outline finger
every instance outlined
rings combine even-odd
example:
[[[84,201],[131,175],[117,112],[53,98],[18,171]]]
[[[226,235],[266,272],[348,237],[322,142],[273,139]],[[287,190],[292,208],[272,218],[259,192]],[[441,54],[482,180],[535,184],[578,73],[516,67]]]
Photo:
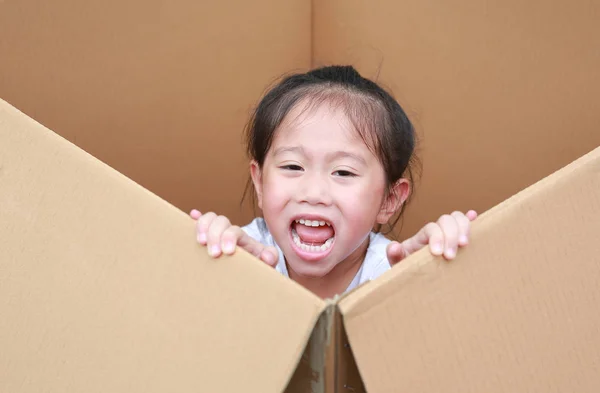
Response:
[[[237,245],[261,260],[270,266],[274,266],[278,263],[279,255],[277,249],[271,246],[266,246],[250,237],[238,226],[230,226],[224,230],[221,236],[221,253],[230,255],[234,253]],[[218,217],[213,223],[213,227],[217,223]]]
[[[198,220],[200,217],[201,216],[201,212],[195,209],[192,209],[190,213],[189,212],[190,217],[196,220]]]
[[[207,245],[207,237],[208,229],[213,221],[217,216],[214,212],[209,212],[200,216],[196,222],[197,240],[200,244]]]
[[[452,259],[456,256],[458,247],[458,239],[459,233],[457,220],[451,215],[446,214],[441,216],[438,223],[443,233],[444,239],[444,257],[448,259]]]
[[[403,260],[409,255],[403,245],[395,241],[391,241],[386,248],[386,252],[389,263],[393,265]]]
[[[429,222],[416,235],[402,242],[402,244],[407,254],[411,254],[429,244],[432,254],[440,256],[443,252],[444,246],[444,236],[438,224]]]
[[[275,247],[271,246],[267,246],[257,241],[248,235],[242,230],[239,231],[243,234],[239,237],[238,244],[239,246],[256,257],[260,259],[267,264],[272,267],[276,266],[279,260],[279,252]]]
[[[478,213],[474,210],[469,210],[466,214],[467,218],[471,221],[473,221],[478,217]]]
[[[469,243],[470,227],[470,220],[467,216],[460,212],[456,211],[451,214],[456,221],[458,226],[458,246],[464,246]]]
[[[214,257],[218,257],[221,253],[221,238],[224,231],[231,226],[231,224],[228,218],[224,216],[217,216],[211,223],[208,228],[207,237],[207,244],[209,255]]]
[[[233,254],[238,243],[240,238],[245,235],[239,226],[230,226],[224,230],[221,237],[220,241],[221,245],[221,249],[224,254],[229,254],[229,255]]]
[[[276,248],[272,246],[266,246],[260,254],[259,258],[264,262],[270,266],[274,268],[277,264],[279,259],[279,254]]]

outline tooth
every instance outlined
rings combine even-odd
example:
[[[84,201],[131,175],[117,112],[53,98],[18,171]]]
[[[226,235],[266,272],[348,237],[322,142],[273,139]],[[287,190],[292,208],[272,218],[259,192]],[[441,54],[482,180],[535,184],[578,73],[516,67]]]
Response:
[[[325,221],[319,221],[319,225],[322,226],[324,226],[325,225]]]
[[[317,221],[312,221],[311,223],[313,227],[317,227],[319,226],[319,222]]]
[[[305,220],[303,219],[299,219],[301,220],[298,220],[300,224],[305,224]]]

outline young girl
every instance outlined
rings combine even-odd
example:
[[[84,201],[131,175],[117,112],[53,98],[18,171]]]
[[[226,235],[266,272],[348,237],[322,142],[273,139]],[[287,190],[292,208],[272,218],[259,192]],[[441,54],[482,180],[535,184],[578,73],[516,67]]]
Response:
[[[435,223],[429,223],[414,236],[402,242],[390,241],[375,229],[385,224],[394,225],[408,198],[412,180],[410,164],[413,160],[415,138],[413,126],[398,103],[378,85],[362,76],[351,66],[330,66],[285,78],[262,99],[247,128],[247,137],[251,178],[258,204],[264,215],[242,228],[231,224],[227,218],[211,212],[203,214],[194,209],[190,214],[197,222],[197,241],[206,246],[212,257],[234,253],[236,245],[246,250],[322,298],[329,298],[354,288],[361,283],[376,278],[408,255],[427,245],[432,253],[453,259],[459,247],[468,244],[470,222],[478,215],[473,211],[444,215]]]

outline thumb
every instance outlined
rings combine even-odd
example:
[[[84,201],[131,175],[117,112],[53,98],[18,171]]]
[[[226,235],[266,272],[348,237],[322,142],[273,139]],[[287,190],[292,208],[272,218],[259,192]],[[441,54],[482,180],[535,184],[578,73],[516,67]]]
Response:
[[[392,266],[406,258],[408,256],[408,252],[402,244],[396,241],[391,241],[386,248],[387,257],[389,262]]]

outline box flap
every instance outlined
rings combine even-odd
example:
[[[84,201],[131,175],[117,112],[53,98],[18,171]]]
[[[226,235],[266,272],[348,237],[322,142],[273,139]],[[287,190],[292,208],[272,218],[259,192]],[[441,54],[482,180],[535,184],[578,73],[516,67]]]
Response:
[[[185,214],[4,102],[0,102],[0,296],[0,391],[16,393],[33,392],[270,392],[283,391],[297,364],[315,323],[325,303],[312,294],[243,251],[231,257],[214,260],[194,240],[193,221]]]
[[[449,263],[433,256],[424,248],[375,281],[360,288],[340,303],[351,346],[367,389],[371,393],[420,391],[449,393],[454,392],[558,391],[597,392],[600,385],[600,333],[600,241],[600,147],[590,153],[483,214],[474,224],[471,245],[460,252],[457,259]]]

